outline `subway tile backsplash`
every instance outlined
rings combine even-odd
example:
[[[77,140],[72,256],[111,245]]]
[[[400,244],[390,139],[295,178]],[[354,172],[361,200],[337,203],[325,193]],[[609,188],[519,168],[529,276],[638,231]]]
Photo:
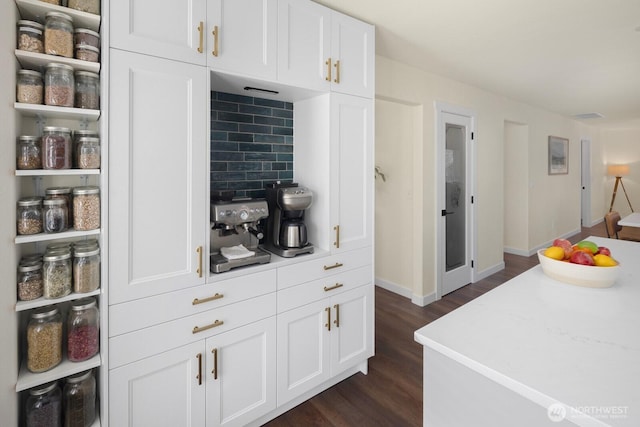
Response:
[[[211,92],[211,146],[210,171],[211,189],[232,189],[236,191],[236,197],[265,197],[264,186],[275,181],[290,182],[293,178],[293,103],[218,92]]]

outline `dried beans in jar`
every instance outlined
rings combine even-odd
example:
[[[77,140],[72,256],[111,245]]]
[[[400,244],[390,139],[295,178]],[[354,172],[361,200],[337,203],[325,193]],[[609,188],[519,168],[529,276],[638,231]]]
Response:
[[[73,69],[70,65],[55,63],[49,63],[46,67],[45,71],[44,92],[44,104],[54,106],[74,107],[75,86]]]
[[[45,384],[42,386],[29,390],[29,396],[26,402],[26,427],[60,427],[62,420],[62,393],[56,381]]]
[[[42,165],[43,169],[67,169],[71,168],[71,133],[68,128],[47,126],[43,130],[43,134],[41,139]]]
[[[73,57],[73,27],[72,18],[66,14],[58,12],[48,12],[46,15],[44,31],[44,53],[52,55],[56,55],[71,58]]]
[[[37,373],[46,371],[58,365],[62,359],[62,322],[59,310],[56,307],[51,306],[38,309],[33,312],[27,327],[27,367],[29,371]]]
[[[99,188],[95,186],[86,186],[84,187],[75,187],[73,190],[73,201],[74,229],[81,231],[86,231],[100,228],[100,199]]]
[[[78,362],[86,360],[97,354],[99,349],[99,316],[95,298],[84,298],[74,302],[71,306],[68,316],[67,327],[67,355],[69,360],[73,362]]]
[[[33,136],[23,135],[18,137],[16,156],[17,164],[17,169],[24,170],[29,170],[40,169],[42,166],[40,144],[40,138]]]

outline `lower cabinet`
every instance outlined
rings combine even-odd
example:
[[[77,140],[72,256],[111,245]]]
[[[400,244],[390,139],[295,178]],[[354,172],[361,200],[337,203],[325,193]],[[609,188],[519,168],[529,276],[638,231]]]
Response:
[[[372,356],[374,351],[373,286],[369,284],[278,314],[277,319],[278,354],[277,361],[278,383],[278,405],[282,405],[294,398],[318,386],[332,377]]]
[[[173,427],[242,425],[275,409],[276,405],[276,375],[271,367],[275,365],[276,323],[275,316],[190,344],[111,370],[109,376],[110,387],[109,408],[111,423],[116,426],[169,426]]]

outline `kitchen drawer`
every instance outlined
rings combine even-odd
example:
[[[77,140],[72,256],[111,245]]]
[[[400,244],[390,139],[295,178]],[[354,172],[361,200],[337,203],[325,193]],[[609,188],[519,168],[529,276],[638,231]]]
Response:
[[[329,297],[333,296],[355,288],[373,282],[372,265],[366,266],[333,275],[330,277],[309,282],[277,291],[277,312],[281,313],[300,306]]]
[[[373,252],[372,247],[364,248],[343,253],[301,262],[282,267],[277,270],[278,277],[277,282],[278,290],[310,281],[325,278],[352,269],[373,264]]]
[[[256,273],[182,290],[109,306],[109,336],[113,337],[122,334],[212,309],[276,291],[276,273],[274,269],[262,272]]]
[[[272,316],[276,314],[276,293],[271,293],[197,314],[121,335],[109,339],[109,365],[110,369],[147,357],[228,331],[247,324]]]

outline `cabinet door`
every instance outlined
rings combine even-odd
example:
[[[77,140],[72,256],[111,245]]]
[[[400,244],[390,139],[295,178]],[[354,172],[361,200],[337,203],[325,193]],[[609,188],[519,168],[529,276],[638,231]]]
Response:
[[[290,85],[298,86],[317,90],[328,91],[330,86],[330,79],[328,73],[331,68],[328,63],[330,52],[331,10],[316,3],[305,0],[279,0],[278,15],[278,81]]]
[[[262,78],[272,80],[276,80],[277,22],[277,0],[209,0],[207,7],[208,21],[207,41],[208,46],[206,54],[208,64],[211,69],[232,72],[236,74]]]
[[[207,228],[207,199],[206,188],[208,156],[206,152],[207,122],[207,68],[111,49],[109,136],[110,179],[109,186],[109,252],[110,304],[141,298],[204,283],[207,265],[204,248]]]
[[[206,343],[207,353],[207,398],[207,426],[244,425],[262,416],[276,408],[276,322],[275,316],[208,339]]]
[[[277,315],[277,354],[278,387],[277,396],[279,405],[283,404],[305,392],[319,385],[330,378],[330,363],[328,319],[331,310],[328,299],[310,304]]]
[[[330,162],[332,170],[330,181],[331,206],[332,248],[333,253],[372,245],[374,209],[373,200],[373,179],[374,175],[373,164],[373,100],[340,94],[331,93],[331,133],[330,144],[331,157]]]
[[[374,298],[372,285],[365,285],[332,298],[331,305],[334,317],[331,338],[331,346],[332,376],[337,374],[365,360],[374,354],[373,346],[374,338]]]
[[[375,40],[375,31],[373,26],[338,12],[333,12],[332,16],[331,55],[333,68],[331,90],[344,93],[370,98],[374,98],[375,88],[374,72]]]
[[[201,375],[204,375],[204,342],[200,341],[109,371],[109,414],[110,424],[114,426],[167,426],[178,427],[205,426],[205,385]]]
[[[157,0],[119,0],[110,3],[110,47],[197,64],[204,65],[207,57],[204,53],[204,45],[206,38],[206,0],[194,0],[163,2],[160,7]]]

